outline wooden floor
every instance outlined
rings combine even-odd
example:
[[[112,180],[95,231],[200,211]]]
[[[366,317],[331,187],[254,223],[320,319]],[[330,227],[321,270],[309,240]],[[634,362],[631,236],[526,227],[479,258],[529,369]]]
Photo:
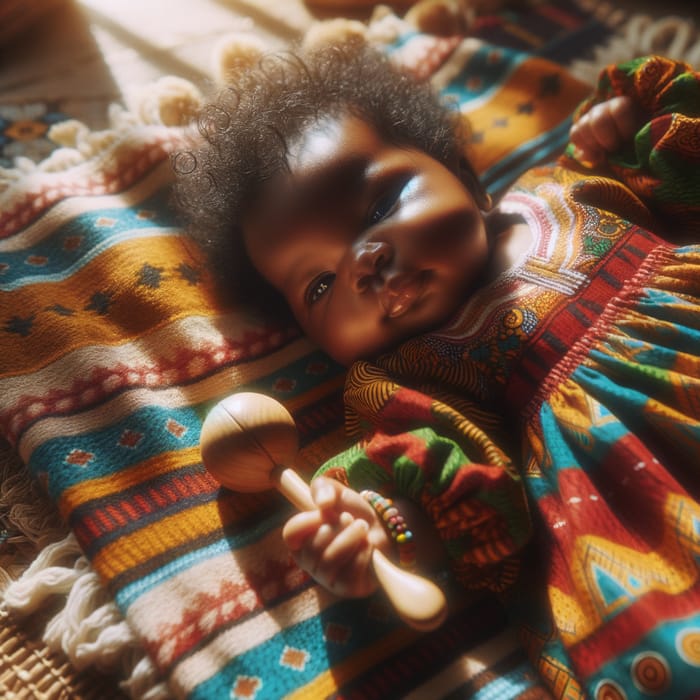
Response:
[[[94,129],[106,126],[108,105],[112,102],[123,103],[128,92],[167,73],[187,78],[199,85],[205,84],[211,74],[212,48],[222,36],[234,31],[251,31],[269,40],[272,47],[301,37],[316,18],[302,0],[66,0],[12,43],[0,48],[0,105],[51,101],[55,110],[82,120]],[[675,13],[692,19],[700,26],[700,4],[695,0],[624,0],[616,4],[631,12],[647,12],[654,15]]]
[[[93,128],[100,128],[105,124],[108,104],[113,101],[122,102],[128,91],[166,74],[181,76],[199,84],[205,83],[211,74],[212,48],[221,37],[234,31],[251,31],[268,39],[273,47],[302,36],[314,19],[301,0],[72,0],[52,10],[10,45],[0,48],[0,103],[26,103],[34,100],[55,102],[59,110],[87,122]]]

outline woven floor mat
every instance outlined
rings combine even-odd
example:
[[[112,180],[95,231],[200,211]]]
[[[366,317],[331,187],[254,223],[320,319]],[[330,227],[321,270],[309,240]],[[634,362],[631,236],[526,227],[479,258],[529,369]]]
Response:
[[[40,700],[44,698],[55,700],[121,700],[127,697],[118,689],[118,679],[90,670],[78,671],[61,655],[48,651],[40,638],[33,638],[28,630],[25,620],[21,628],[16,626],[5,610],[0,609],[0,696],[7,700]]]

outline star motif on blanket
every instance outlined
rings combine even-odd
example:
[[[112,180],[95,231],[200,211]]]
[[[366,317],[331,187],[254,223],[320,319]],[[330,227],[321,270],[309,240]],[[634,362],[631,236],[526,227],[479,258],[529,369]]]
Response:
[[[108,292],[98,291],[91,296],[88,304],[86,305],[85,310],[90,311],[94,311],[99,315],[106,315],[112,302],[112,297]]]
[[[540,97],[555,96],[559,94],[561,87],[561,79],[559,73],[550,73],[552,74],[544,75],[540,80]]]
[[[329,622],[324,629],[324,636],[325,640],[338,644],[345,644],[349,641],[351,634],[351,629],[349,626],[340,624],[333,622]]]
[[[177,272],[181,278],[187,282],[191,285],[195,285],[200,282],[201,276],[200,271],[190,265],[183,262],[177,268]]]
[[[282,394],[291,392],[296,386],[296,381],[292,378],[285,377],[281,377],[275,381],[273,387],[276,392]]]
[[[14,316],[5,323],[4,328],[6,332],[13,333],[25,337],[30,335],[35,319],[35,315],[31,315],[26,317]]]
[[[163,268],[153,266],[147,263],[145,263],[138,272],[138,283],[140,286],[144,286],[155,289],[160,287],[163,277]]]
[[[45,266],[48,262],[48,257],[41,255],[30,255],[25,259],[26,264],[36,267],[41,267]]]
[[[6,128],[4,132],[6,136],[12,139],[20,141],[28,141],[40,138],[47,132],[47,125],[38,121],[30,120],[17,120],[12,123]]]
[[[166,430],[170,433],[175,437],[179,439],[187,432],[187,427],[183,425],[174,419],[173,418],[169,418],[166,423]]]
[[[84,240],[83,236],[77,235],[69,235],[64,238],[62,245],[63,250],[68,251],[74,251],[79,249],[82,245]]]
[[[118,442],[119,446],[133,449],[137,447],[144,437],[143,433],[134,430],[126,429],[122,433]]]

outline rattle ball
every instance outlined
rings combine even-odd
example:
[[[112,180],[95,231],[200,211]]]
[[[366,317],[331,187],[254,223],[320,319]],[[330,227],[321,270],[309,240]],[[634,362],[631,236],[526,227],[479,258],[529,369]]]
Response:
[[[243,392],[226,397],[214,407],[203,422],[200,440],[202,459],[208,471],[224,486],[240,492],[255,492],[272,488],[271,473],[276,467],[292,463],[298,449],[298,436],[293,418],[279,402],[262,394]]]

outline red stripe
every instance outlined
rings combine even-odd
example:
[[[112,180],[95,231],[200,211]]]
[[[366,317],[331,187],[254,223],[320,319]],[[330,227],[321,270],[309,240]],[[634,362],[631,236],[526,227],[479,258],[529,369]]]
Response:
[[[128,521],[120,511],[115,505],[110,504],[106,508],[107,511],[120,528],[127,524]]]
[[[171,483],[149,488],[146,492],[136,493],[115,503],[106,504],[99,507],[95,505],[74,525],[76,532],[80,531],[81,540],[86,546],[130,523],[146,522],[148,516],[169,506],[206,494],[211,494],[218,490],[219,486],[204,474],[186,474],[172,479]]]
[[[101,528],[100,528],[94,518],[90,516],[86,516],[83,520],[81,524],[90,534],[91,538],[97,538],[105,531]]]
[[[142,494],[134,494],[133,501],[140,507],[143,514],[150,514],[153,510],[150,503],[146,500]]]
[[[533,8],[535,12],[553,21],[562,27],[569,29],[575,29],[582,25],[582,20],[560,9],[551,5],[540,5]]]
[[[150,488],[147,490],[147,494],[159,507],[163,508],[169,504],[163,497],[161,493],[154,488]]]
[[[140,515],[132,505],[130,502],[125,500],[120,502],[120,506],[126,513],[129,517],[132,522],[139,519]]]
[[[102,530],[103,533],[112,531],[114,528],[114,524],[104,511],[100,510],[95,510],[94,513],[95,516],[99,521],[103,527]]]

